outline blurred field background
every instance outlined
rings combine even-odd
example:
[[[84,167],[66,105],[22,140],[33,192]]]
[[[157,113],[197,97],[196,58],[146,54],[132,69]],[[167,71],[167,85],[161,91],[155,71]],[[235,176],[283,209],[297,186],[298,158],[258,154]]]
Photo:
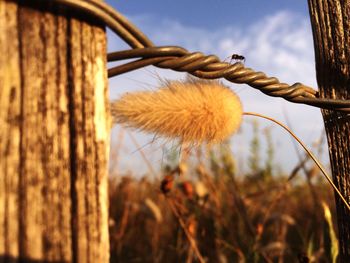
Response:
[[[291,170],[287,172],[275,162],[276,148],[270,129],[260,130],[258,121],[251,122],[255,134],[247,144],[250,154],[248,159],[244,161],[248,169],[243,173],[239,173],[243,160],[237,161],[231,150],[231,143],[228,141],[209,150],[202,147],[191,149],[189,157],[179,162],[179,147],[163,144],[164,155],[160,164],[150,161],[152,156],[143,152],[143,147],[136,145],[137,153],[141,155],[146,168],[141,170],[120,171],[118,164],[120,158],[134,158],[133,153],[126,153],[121,146],[129,131],[121,129],[111,149],[109,197],[110,201],[110,236],[111,262],[279,262],[336,262],[337,250],[336,223],[331,215],[335,214],[334,207],[333,192],[312,162],[303,154],[299,154],[300,162]],[[324,136],[313,145],[313,152],[321,154]],[[262,143],[267,145],[262,153],[261,147]],[[163,190],[169,191],[165,195],[161,188],[161,184]],[[290,154],[297,154],[291,149]]]
[[[179,164],[179,149],[176,144],[153,142],[153,137],[118,128],[113,128],[110,164],[110,220],[111,262],[229,262],[336,262],[337,246],[335,218],[328,215],[335,215],[333,192],[314,165],[303,153],[296,151],[288,135],[279,128],[266,125],[266,121],[256,122],[250,118],[243,121],[241,131],[225,144],[215,147],[208,153],[205,148],[193,149],[189,158]],[[312,37],[307,2],[285,1],[211,1],[200,3],[193,1],[155,1],[151,2],[108,0],[108,2],[124,14],[158,45],[178,45],[192,51],[198,51],[219,56],[223,61],[234,53],[246,56],[245,65],[279,78],[284,82],[291,84],[297,81],[316,88],[316,79]],[[323,130],[324,125],[319,109],[269,97],[245,85],[234,85],[226,82],[241,98],[244,110],[262,113],[281,121],[286,124],[307,144],[326,167],[329,161]],[[184,78],[182,73],[149,67],[110,79],[110,94],[112,100],[127,92],[142,90],[153,90],[159,87],[159,80]],[[116,37],[108,37],[109,52],[129,48]],[[159,187],[165,177],[167,184],[163,187],[171,189],[165,196]]]

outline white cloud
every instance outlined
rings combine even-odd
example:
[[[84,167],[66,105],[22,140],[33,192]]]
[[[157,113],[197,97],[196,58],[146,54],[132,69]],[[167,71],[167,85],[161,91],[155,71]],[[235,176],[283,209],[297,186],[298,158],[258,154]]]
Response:
[[[208,30],[201,28],[188,27],[176,21],[164,20],[158,17],[140,16],[130,18],[156,45],[179,45],[191,51],[200,51],[207,54],[214,54],[224,59],[234,53],[244,55],[246,59],[246,66],[258,71],[263,71],[269,76],[277,77],[283,82],[291,84],[301,82],[309,86],[316,87],[313,47],[311,29],[307,18],[285,11],[281,11],[272,15],[262,18],[246,28],[228,27],[215,30]],[[253,111],[273,117],[284,122],[283,107],[288,114],[294,130],[307,144],[311,144],[313,140],[316,140],[323,128],[322,118],[319,110],[308,106],[288,102],[282,99],[268,97],[260,92],[246,85],[228,84],[240,95],[245,111]],[[157,76],[164,78],[176,79],[185,75],[169,70],[160,70],[153,67],[148,68],[125,74],[111,80],[111,97],[114,98],[128,90],[151,88],[158,86],[159,82]],[[297,161],[296,156],[289,158],[293,149],[288,136],[278,128],[274,128],[274,135],[280,143],[278,156],[281,163],[285,163],[288,171]],[[120,43],[115,41],[115,37],[110,37],[110,50],[126,49]],[[249,131],[245,143],[249,149]]]

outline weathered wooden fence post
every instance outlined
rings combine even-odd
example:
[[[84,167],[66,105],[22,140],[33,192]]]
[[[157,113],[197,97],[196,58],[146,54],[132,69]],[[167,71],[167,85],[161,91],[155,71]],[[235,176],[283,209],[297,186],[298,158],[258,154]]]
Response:
[[[323,97],[335,99],[350,99],[350,2],[346,1],[308,0],[314,41],[318,87]],[[350,119],[348,114],[325,110],[324,109],[323,114],[329,146],[329,151],[333,176],[333,180],[347,200],[350,201]],[[340,253],[340,258],[341,262],[349,262],[350,258],[350,214],[336,194],[337,213],[339,233]]]
[[[107,172],[109,137],[109,118],[106,64],[106,38],[104,28],[85,14],[70,14],[70,10],[54,6],[50,2],[14,1],[0,0],[0,262],[109,262]]]

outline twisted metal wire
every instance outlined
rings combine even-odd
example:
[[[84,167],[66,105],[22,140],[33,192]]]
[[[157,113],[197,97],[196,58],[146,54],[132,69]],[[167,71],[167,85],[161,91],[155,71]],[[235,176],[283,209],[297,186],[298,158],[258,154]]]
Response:
[[[319,93],[313,89],[300,83],[296,83],[292,85],[281,83],[276,77],[268,77],[262,72],[257,72],[250,68],[246,68],[243,64],[238,62],[233,64],[222,62],[216,55],[205,55],[200,52],[195,52],[191,53],[184,48],[173,46],[156,47],[141,31],[116,10],[100,1],[90,0],[50,0],[54,2],[65,5],[91,15],[100,20],[128,44],[133,49],[109,53],[107,57],[108,62],[123,60],[133,58],[137,60],[108,69],[108,76],[111,77],[150,65],[182,72],[187,72],[197,77],[208,79],[224,78],[233,83],[245,83],[254,88],[259,90],[267,95],[275,97],[281,97],[291,102],[305,104],[321,108],[350,112],[350,100],[342,100],[319,98]]]

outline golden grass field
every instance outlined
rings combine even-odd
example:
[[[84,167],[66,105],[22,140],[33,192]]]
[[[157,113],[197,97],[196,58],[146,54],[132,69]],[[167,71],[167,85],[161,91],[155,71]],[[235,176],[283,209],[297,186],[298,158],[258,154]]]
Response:
[[[312,164],[307,162],[300,163],[292,173],[280,174],[273,174],[267,166],[245,174],[236,174],[234,156],[223,146],[215,146],[207,159],[199,158],[176,165],[176,163],[170,161],[160,173],[159,179],[150,180],[148,175],[141,178],[134,174],[121,174],[117,171],[111,171],[110,188],[110,238],[111,262],[291,262],[334,262],[337,251],[336,227],[329,216],[324,216],[330,206],[331,215],[335,214],[332,190]],[[287,180],[292,174],[292,180]]]
[[[137,146],[153,177],[145,176],[140,179],[140,174],[122,174],[117,170],[111,170],[110,181],[110,228],[111,262],[295,262],[336,262],[338,251],[338,243],[334,223],[333,191],[321,176],[319,168],[323,170],[323,175],[331,182],[327,173],[309,151],[304,147],[308,154],[300,155],[299,162],[291,172],[284,172],[274,166],[274,146],[270,132],[265,132],[267,150],[261,159],[259,146],[262,135],[258,128],[257,122],[253,122],[254,135],[250,144],[249,171],[244,174],[237,174],[237,164],[230,148],[230,143],[227,139],[238,130],[243,115],[262,115],[244,112],[238,97],[228,88],[219,82],[190,79],[185,81],[165,81],[159,90],[127,93],[111,104],[114,122],[163,137],[169,140],[177,140],[180,146],[172,151],[182,151],[181,159],[166,158],[159,171],[142,152],[142,148]],[[296,136],[276,120],[262,116],[285,128],[297,140]],[[116,152],[111,158],[119,159],[121,153]],[[136,171],[142,174],[146,171]],[[314,162],[309,161],[310,156]]]

